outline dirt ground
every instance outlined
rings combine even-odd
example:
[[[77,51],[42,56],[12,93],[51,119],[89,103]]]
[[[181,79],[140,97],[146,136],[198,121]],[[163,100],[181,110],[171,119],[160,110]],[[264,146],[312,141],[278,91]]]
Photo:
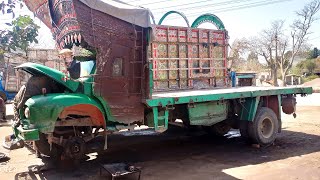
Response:
[[[39,167],[43,164],[42,160],[36,157],[34,153],[26,148],[10,151],[4,149],[0,146],[0,152],[6,153],[11,159],[8,162],[0,163],[0,179],[78,179],[106,179],[105,174],[99,176],[99,164],[104,163],[104,164],[120,162],[131,163],[142,168],[142,179],[148,180],[165,179],[184,180],[199,179],[203,180],[218,179],[303,179],[320,179],[320,94],[314,94],[303,99],[298,97],[297,118],[287,115],[283,115],[283,130],[277,139],[274,145],[267,148],[255,148],[243,142],[236,131],[232,136],[221,138],[214,137],[198,132],[192,133],[176,128],[160,135],[144,136],[118,136],[110,137],[109,142],[109,150],[100,154],[94,153],[89,155],[89,159],[83,161],[77,166],[65,164],[65,168],[48,168],[42,171],[37,171],[35,167]],[[0,128],[0,140],[2,141],[4,136],[11,132],[11,128],[3,124]],[[128,179],[134,179],[134,176],[128,176]],[[10,108],[8,104],[8,112],[10,115]]]

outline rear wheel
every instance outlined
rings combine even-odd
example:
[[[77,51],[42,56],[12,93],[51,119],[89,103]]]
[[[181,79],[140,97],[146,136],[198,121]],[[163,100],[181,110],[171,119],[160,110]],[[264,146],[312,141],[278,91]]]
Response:
[[[277,136],[279,124],[278,119],[275,113],[270,108],[264,107],[262,107],[258,109],[257,113],[253,122],[249,122],[248,124],[247,131],[249,137],[252,142],[255,143],[259,144],[263,146],[271,145],[273,143]]]

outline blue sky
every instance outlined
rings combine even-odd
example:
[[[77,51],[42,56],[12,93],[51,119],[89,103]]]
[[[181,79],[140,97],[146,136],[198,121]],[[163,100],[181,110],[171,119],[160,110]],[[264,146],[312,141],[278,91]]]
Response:
[[[285,28],[289,31],[289,26],[295,18],[295,12],[302,8],[307,3],[311,1],[309,0],[260,0],[192,0],[156,0],[152,1],[148,0],[123,0],[124,2],[128,2],[137,5],[141,5],[152,10],[154,14],[157,23],[165,11],[182,9],[181,12],[185,13],[191,25],[195,18],[204,13],[212,13],[218,16],[223,21],[226,28],[229,32],[230,40],[231,44],[236,38],[249,37],[257,35],[264,29],[268,28],[273,20],[285,20]],[[35,20],[41,27],[39,34],[39,44],[33,47],[48,48],[54,48],[54,44],[48,28],[36,18]],[[316,47],[320,48],[320,19],[314,23],[311,30],[312,34],[309,35],[309,43]],[[163,24],[179,26],[185,26],[184,22],[178,15],[169,15]],[[279,2],[272,4],[249,8],[245,8],[237,10],[229,10],[243,6],[271,3],[269,2]],[[4,28],[4,22],[10,21],[10,16],[1,14],[0,21],[0,28]],[[23,9],[18,9],[16,14],[27,14],[33,16],[25,6]],[[209,24],[203,24],[202,27],[207,28],[212,28],[213,26]],[[316,15],[320,18],[320,12]]]

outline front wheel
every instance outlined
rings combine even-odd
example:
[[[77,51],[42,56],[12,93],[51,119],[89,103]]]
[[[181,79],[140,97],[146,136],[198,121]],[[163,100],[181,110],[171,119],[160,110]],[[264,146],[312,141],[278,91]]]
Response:
[[[263,146],[267,146],[273,143],[276,138],[277,137],[279,124],[278,119],[274,111],[269,108],[265,107],[262,107],[258,109],[257,113],[253,122],[249,122],[248,125],[248,135],[250,139],[253,143],[255,143],[259,144]]]
[[[50,149],[50,144],[49,144],[45,134],[41,133],[39,135],[39,140],[37,141],[35,141],[36,150],[41,154],[47,156],[49,156],[51,160],[57,162],[61,160],[62,150],[60,146],[53,143]]]

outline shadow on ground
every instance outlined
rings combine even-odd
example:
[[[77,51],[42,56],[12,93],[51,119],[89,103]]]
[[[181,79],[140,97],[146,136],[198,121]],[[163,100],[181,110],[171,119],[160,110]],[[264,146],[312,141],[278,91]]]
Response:
[[[279,136],[274,145],[266,148],[254,148],[244,142],[240,137],[232,138],[220,138],[196,132],[191,134],[182,130],[179,130],[153,136],[144,136],[126,137],[117,135],[109,137],[109,150],[100,153],[90,161],[83,161],[76,166],[72,165],[65,165],[65,170],[51,169],[41,172],[29,170],[29,172],[24,172],[16,174],[16,179],[24,179],[27,177],[33,179],[37,179],[36,173],[40,179],[55,179],[59,178],[68,179],[105,179],[105,176],[99,176],[99,164],[104,163],[114,163],[119,162],[132,163],[143,168],[142,173],[142,179],[220,179],[237,179],[221,171],[225,169],[238,167],[248,165],[252,165],[264,163],[312,153],[320,150],[320,136],[284,130]]]

